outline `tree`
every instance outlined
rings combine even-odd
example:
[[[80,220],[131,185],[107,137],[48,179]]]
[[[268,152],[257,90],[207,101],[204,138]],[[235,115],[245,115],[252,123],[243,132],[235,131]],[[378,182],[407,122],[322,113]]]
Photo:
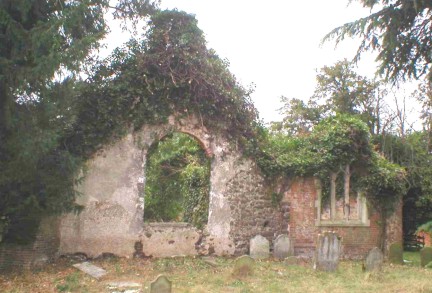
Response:
[[[322,109],[315,103],[309,100],[307,104],[302,100],[294,98],[290,99],[282,96],[281,101],[284,105],[279,111],[283,116],[282,122],[273,122],[271,126],[273,131],[278,131],[285,132],[289,134],[302,134],[309,133],[314,125],[321,119],[322,113]]]
[[[358,0],[363,6],[372,9],[379,7],[378,11],[372,13],[368,16],[336,28],[327,35],[323,41],[335,39],[337,44],[342,41],[347,37],[357,36],[361,38],[361,42],[354,60],[359,60],[363,52],[370,51],[378,51],[377,61],[379,62],[379,66],[378,73],[383,75],[389,80],[394,82],[413,78],[417,79],[425,74],[430,81],[432,78],[432,73],[430,65],[432,61],[432,57],[430,53],[432,49],[432,2],[428,0]]]
[[[110,9],[113,13],[115,18],[136,21],[138,17],[142,17],[155,10],[156,6],[148,0],[120,0],[113,6],[106,0],[67,1],[63,0],[2,0],[0,4],[0,170],[0,234],[13,231],[18,233],[7,233],[6,241],[26,241],[33,236],[40,216],[57,213],[77,207],[74,203],[75,193],[70,187],[76,183],[78,170],[83,159],[72,153],[63,145],[62,136],[73,128],[75,110],[72,106],[78,94],[79,86],[75,78],[89,58],[91,52],[99,48],[99,42],[110,29],[104,18]]]
[[[280,110],[284,117],[282,123],[275,123],[272,127],[276,130],[284,130],[292,134],[303,133],[311,130],[312,126],[317,124],[322,118],[333,116],[337,114],[345,114],[358,116],[362,120],[368,125],[371,134],[378,134],[386,130],[389,125],[390,116],[386,114],[387,109],[383,97],[386,92],[381,87],[381,83],[370,80],[356,73],[353,68],[353,64],[345,60],[338,62],[331,66],[325,66],[321,68],[317,75],[317,85],[313,94],[307,102],[297,99],[281,98],[284,105]]]

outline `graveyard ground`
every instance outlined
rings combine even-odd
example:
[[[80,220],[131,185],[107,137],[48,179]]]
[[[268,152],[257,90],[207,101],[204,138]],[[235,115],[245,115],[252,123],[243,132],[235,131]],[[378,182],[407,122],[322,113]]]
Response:
[[[0,272],[0,292],[112,292],[107,287],[108,283],[114,281],[131,281],[143,284],[141,292],[149,292],[150,282],[155,279],[158,274],[165,274],[173,283],[173,292],[351,292],[432,292],[432,269],[426,269],[420,268],[419,254],[414,252],[404,254],[404,259],[410,261],[403,266],[386,264],[381,273],[366,273],[362,271],[362,263],[357,261],[341,261],[338,271],[334,273],[317,272],[312,269],[310,263],[299,263],[294,265],[274,260],[257,261],[253,275],[233,278],[232,274],[234,259],[220,258],[214,258],[212,265],[200,258],[175,258],[146,260],[120,259],[114,259],[94,260],[93,263],[107,270],[108,274],[98,281],[73,268],[71,260],[62,259],[39,270],[20,273]]]

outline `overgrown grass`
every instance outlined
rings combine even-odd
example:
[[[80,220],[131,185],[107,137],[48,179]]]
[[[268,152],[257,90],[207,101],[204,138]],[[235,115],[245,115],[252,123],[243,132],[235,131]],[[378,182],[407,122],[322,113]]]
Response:
[[[432,270],[420,268],[418,253],[411,252],[404,255],[405,260],[413,260],[408,265],[400,266],[386,264],[381,273],[366,273],[362,271],[362,263],[353,261],[342,261],[338,270],[333,273],[318,272],[313,270],[311,264],[289,265],[275,260],[257,261],[253,275],[241,278],[232,276],[234,260],[225,258],[215,258],[216,266],[208,264],[201,258],[172,258],[149,260],[138,260],[118,259],[94,261],[93,263],[107,270],[108,274],[101,281],[97,281],[72,267],[70,262],[64,260],[48,266],[44,269],[37,272],[28,271],[20,274],[16,273],[3,273],[0,277],[0,292],[110,292],[107,288],[107,284],[111,281],[131,281],[143,283],[143,292],[149,292],[150,282],[160,274],[164,274],[173,282],[173,292],[293,292],[424,292],[432,292]]]

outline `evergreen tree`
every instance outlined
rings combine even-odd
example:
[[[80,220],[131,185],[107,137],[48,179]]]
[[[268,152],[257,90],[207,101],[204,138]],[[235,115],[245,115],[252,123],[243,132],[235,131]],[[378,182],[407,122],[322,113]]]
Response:
[[[378,8],[378,11],[372,13],[368,16],[352,22],[343,25],[330,32],[323,41],[335,38],[337,44],[342,41],[347,37],[358,36],[362,39],[354,60],[359,60],[362,53],[370,50],[379,52],[377,60],[380,64],[378,72],[393,82],[412,78],[416,79],[423,75],[427,74],[430,81],[432,78],[432,73],[430,65],[432,61],[432,57],[430,53],[432,50],[432,2],[429,0],[357,0],[365,6],[371,9]]]

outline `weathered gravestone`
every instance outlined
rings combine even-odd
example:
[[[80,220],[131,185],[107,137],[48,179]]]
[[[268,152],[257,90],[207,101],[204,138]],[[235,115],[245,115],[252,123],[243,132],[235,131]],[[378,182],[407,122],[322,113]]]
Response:
[[[421,266],[424,267],[430,263],[432,262],[432,247],[425,247],[420,250],[420,254]]]
[[[255,259],[264,259],[269,257],[270,245],[268,240],[264,237],[260,235],[256,235],[255,237],[250,240],[250,256]]]
[[[82,262],[84,263],[75,264],[72,266],[84,272],[89,275],[98,280],[107,274],[107,272],[103,269],[94,265],[89,262]]]
[[[143,286],[140,283],[128,281],[112,281],[108,283],[107,286],[111,293],[113,291],[116,292],[140,292],[140,288]]]
[[[368,271],[377,271],[381,270],[384,258],[384,256],[382,252],[379,248],[375,247],[368,253],[368,254],[365,261],[365,270]]]
[[[240,277],[244,277],[253,273],[254,269],[255,263],[254,259],[249,256],[245,255],[244,256],[238,257],[235,261],[234,268],[232,274],[233,276]]]
[[[150,288],[150,293],[171,293],[171,289],[172,285],[171,286],[171,281],[168,280],[168,278],[162,275],[160,275],[151,283]]]
[[[314,262],[314,269],[325,271],[334,271],[337,269],[341,252],[341,239],[336,233],[332,232],[323,232],[325,233],[319,234],[315,253]]]
[[[288,235],[282,234],[277,237],[274,242],[274,248],[273,253],[274,257],[280,259],[284,259],[290,256],[293,256],[294,254],[293,248],[292,239],[289,238]]]
[[[397,242],[396,243],[392,243],[389,247],[389,253],[388,258],[390,263],[395,264],[403,264],[403,247],[401,243]]]

